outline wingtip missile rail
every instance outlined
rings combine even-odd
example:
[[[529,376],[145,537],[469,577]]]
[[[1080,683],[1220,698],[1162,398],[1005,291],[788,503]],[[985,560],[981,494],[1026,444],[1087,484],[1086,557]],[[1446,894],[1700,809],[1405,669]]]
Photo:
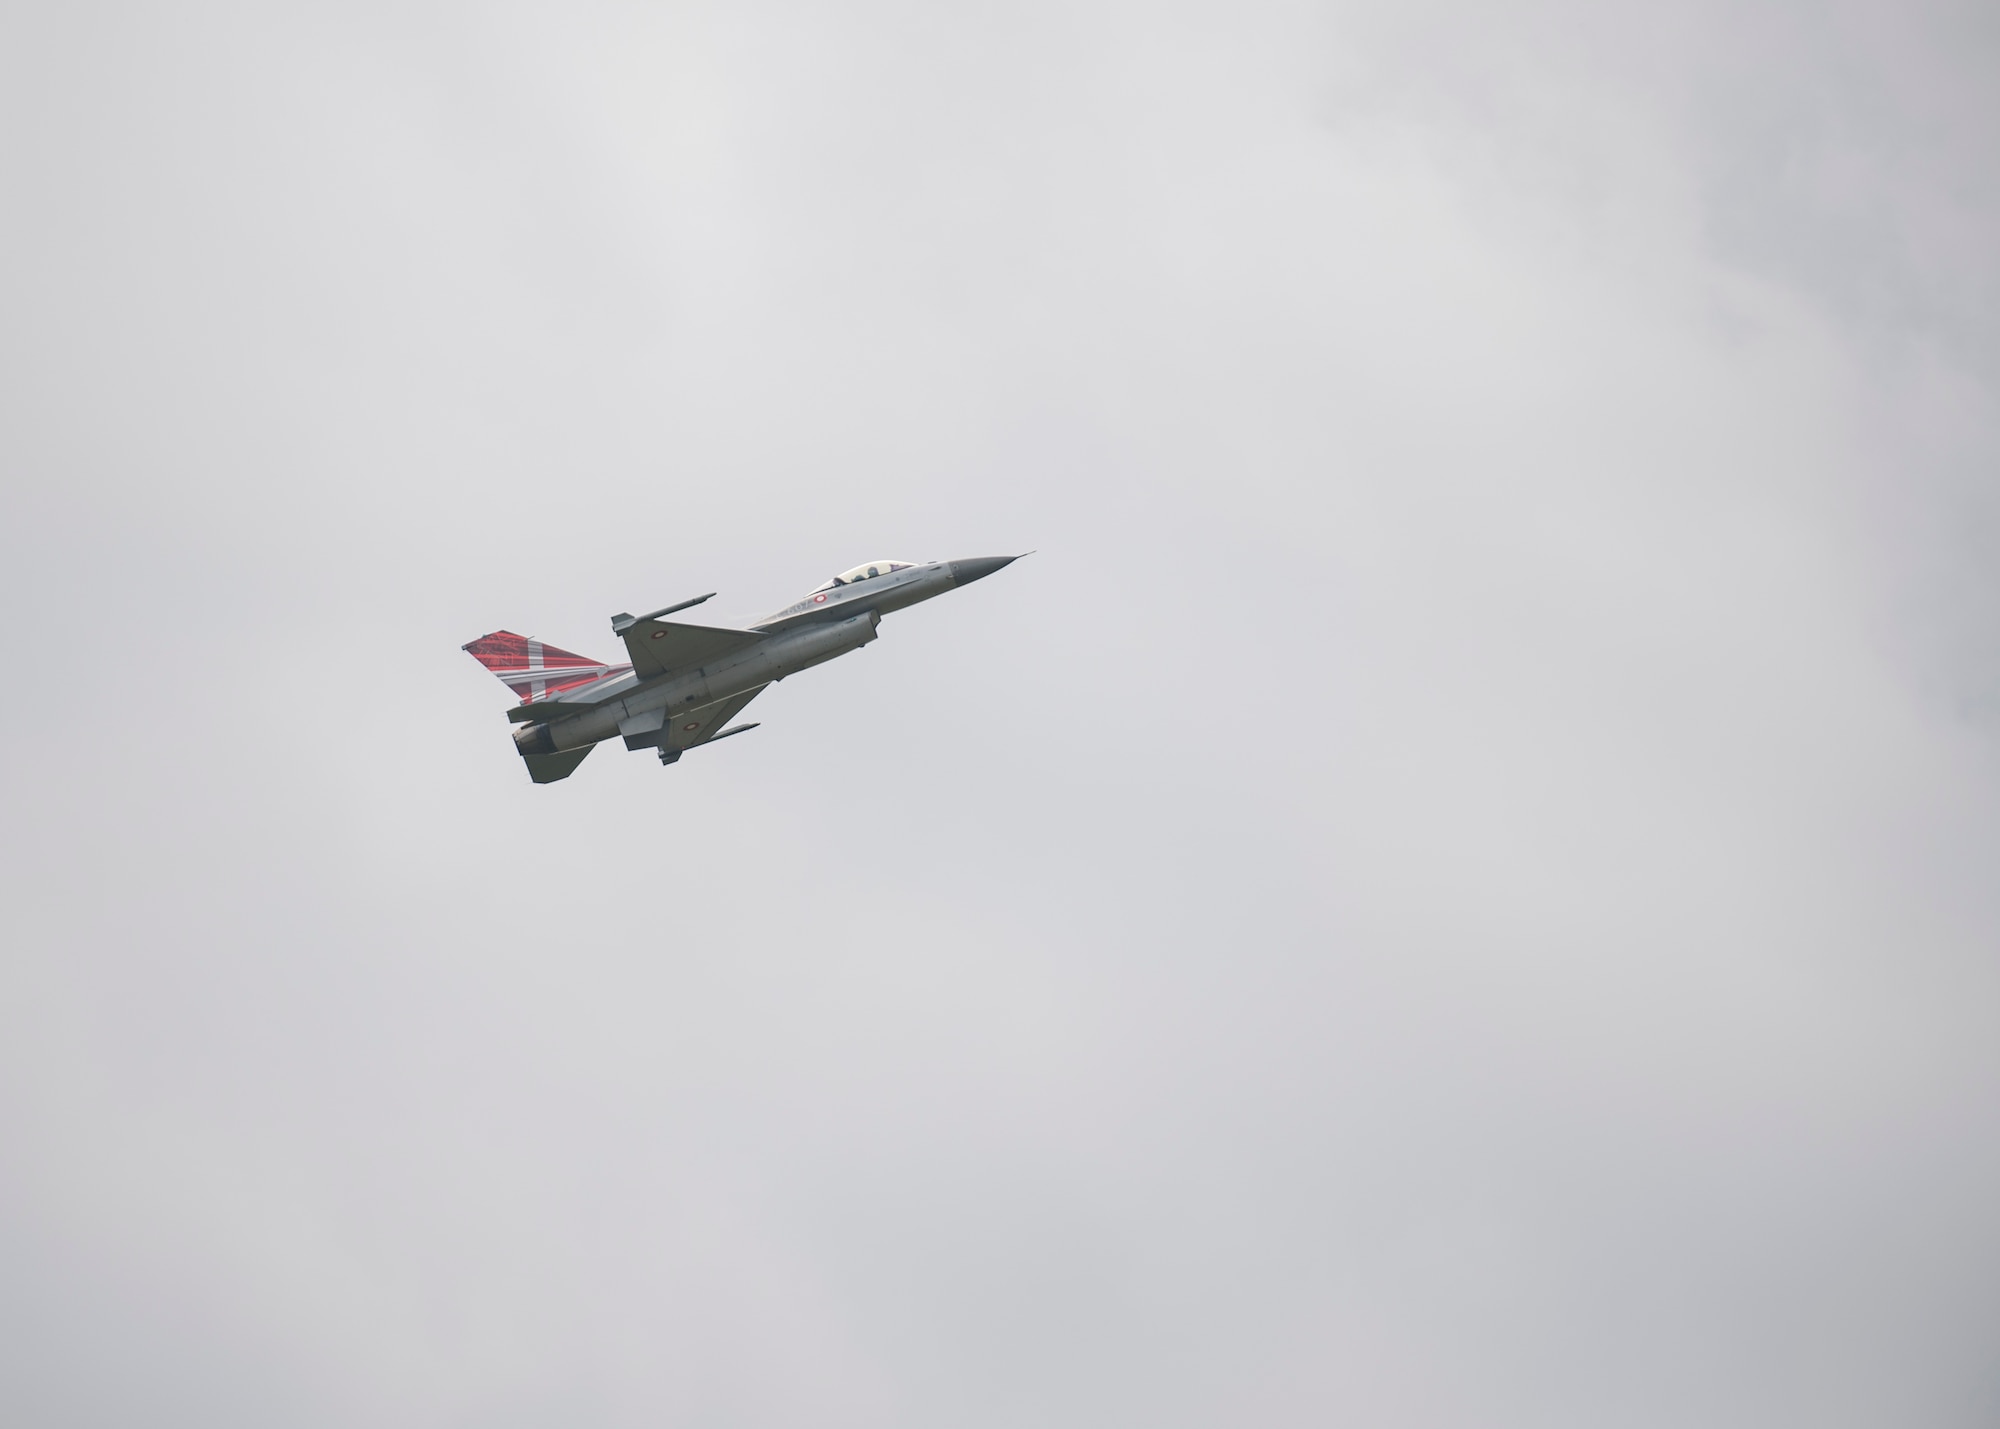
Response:
[[[711,592],[638,616],[623,612],[610,616],[613,632],[622,636],[624,632],[639,623],[699,605],[713,598],[716,592]]]

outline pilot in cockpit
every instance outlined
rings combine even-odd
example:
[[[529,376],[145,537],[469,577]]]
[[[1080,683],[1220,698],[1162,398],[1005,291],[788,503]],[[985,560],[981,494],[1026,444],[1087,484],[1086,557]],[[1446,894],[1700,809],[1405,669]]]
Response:
[[[879,560],[843,572],[818,589],[828,590],[910,568],[913,563],[885,560]]]

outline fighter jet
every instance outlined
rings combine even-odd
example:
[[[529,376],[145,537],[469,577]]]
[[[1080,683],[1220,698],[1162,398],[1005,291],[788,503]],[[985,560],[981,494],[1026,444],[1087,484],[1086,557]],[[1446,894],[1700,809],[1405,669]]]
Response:
[[[663,620],[712,598],[712,592],[638,616],[623,612],[610,618],[629,662],[609,665],[502,629],[462,646],[523,701],[507,712],[515,744],[535,784],[568,778],[598,743],[620,736],[628,750],[655,749],[662,764],[673,765],[688,750],[755,729],[759,724],[729,724],[768,684],[860,648],[875,639],[882,616],[983,578],[1020,558],[1005,555],[923,563],[881,560],[853,567],[755,625],[740,629]]]

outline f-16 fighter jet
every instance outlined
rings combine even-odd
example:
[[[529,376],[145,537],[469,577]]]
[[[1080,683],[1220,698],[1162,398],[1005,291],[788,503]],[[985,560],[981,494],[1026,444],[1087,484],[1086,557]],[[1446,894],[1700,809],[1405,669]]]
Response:
[[[729,724],[769,683],[860,648],[874,639],[881,616],[981,579],[1019,558],[1010,556],[916,563],[880,559],[843,572],[790,606],[743,630],[663,620],[712,598],[713,592],[639,616],[623,613],[611,617],[612,629],[623,641],[630,663],[606,664],[503,630],[483,636],[463,647],[515,692],[523,702],[508,712],[515,742],[534,783],[548,783],[567,778],[598,743],[621,736],[627,750],[654,749],[663,764],[673,764],[687,750],[757,728],[757,724]]]

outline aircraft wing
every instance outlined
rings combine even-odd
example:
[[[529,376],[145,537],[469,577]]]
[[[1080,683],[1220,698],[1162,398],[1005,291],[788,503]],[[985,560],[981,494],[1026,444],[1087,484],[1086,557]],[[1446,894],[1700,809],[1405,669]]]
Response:
[[[678,623],[647,619],[638,621],[621,632],[635,672],[643,680],[672,670],[694,666],[756,643],[766,637],[758,632]]]
[[[724,729],[767,685],[760,685],[751,690],[718,702],[684,711],[671,717],[666,748],[683,749],[706,742]]]

